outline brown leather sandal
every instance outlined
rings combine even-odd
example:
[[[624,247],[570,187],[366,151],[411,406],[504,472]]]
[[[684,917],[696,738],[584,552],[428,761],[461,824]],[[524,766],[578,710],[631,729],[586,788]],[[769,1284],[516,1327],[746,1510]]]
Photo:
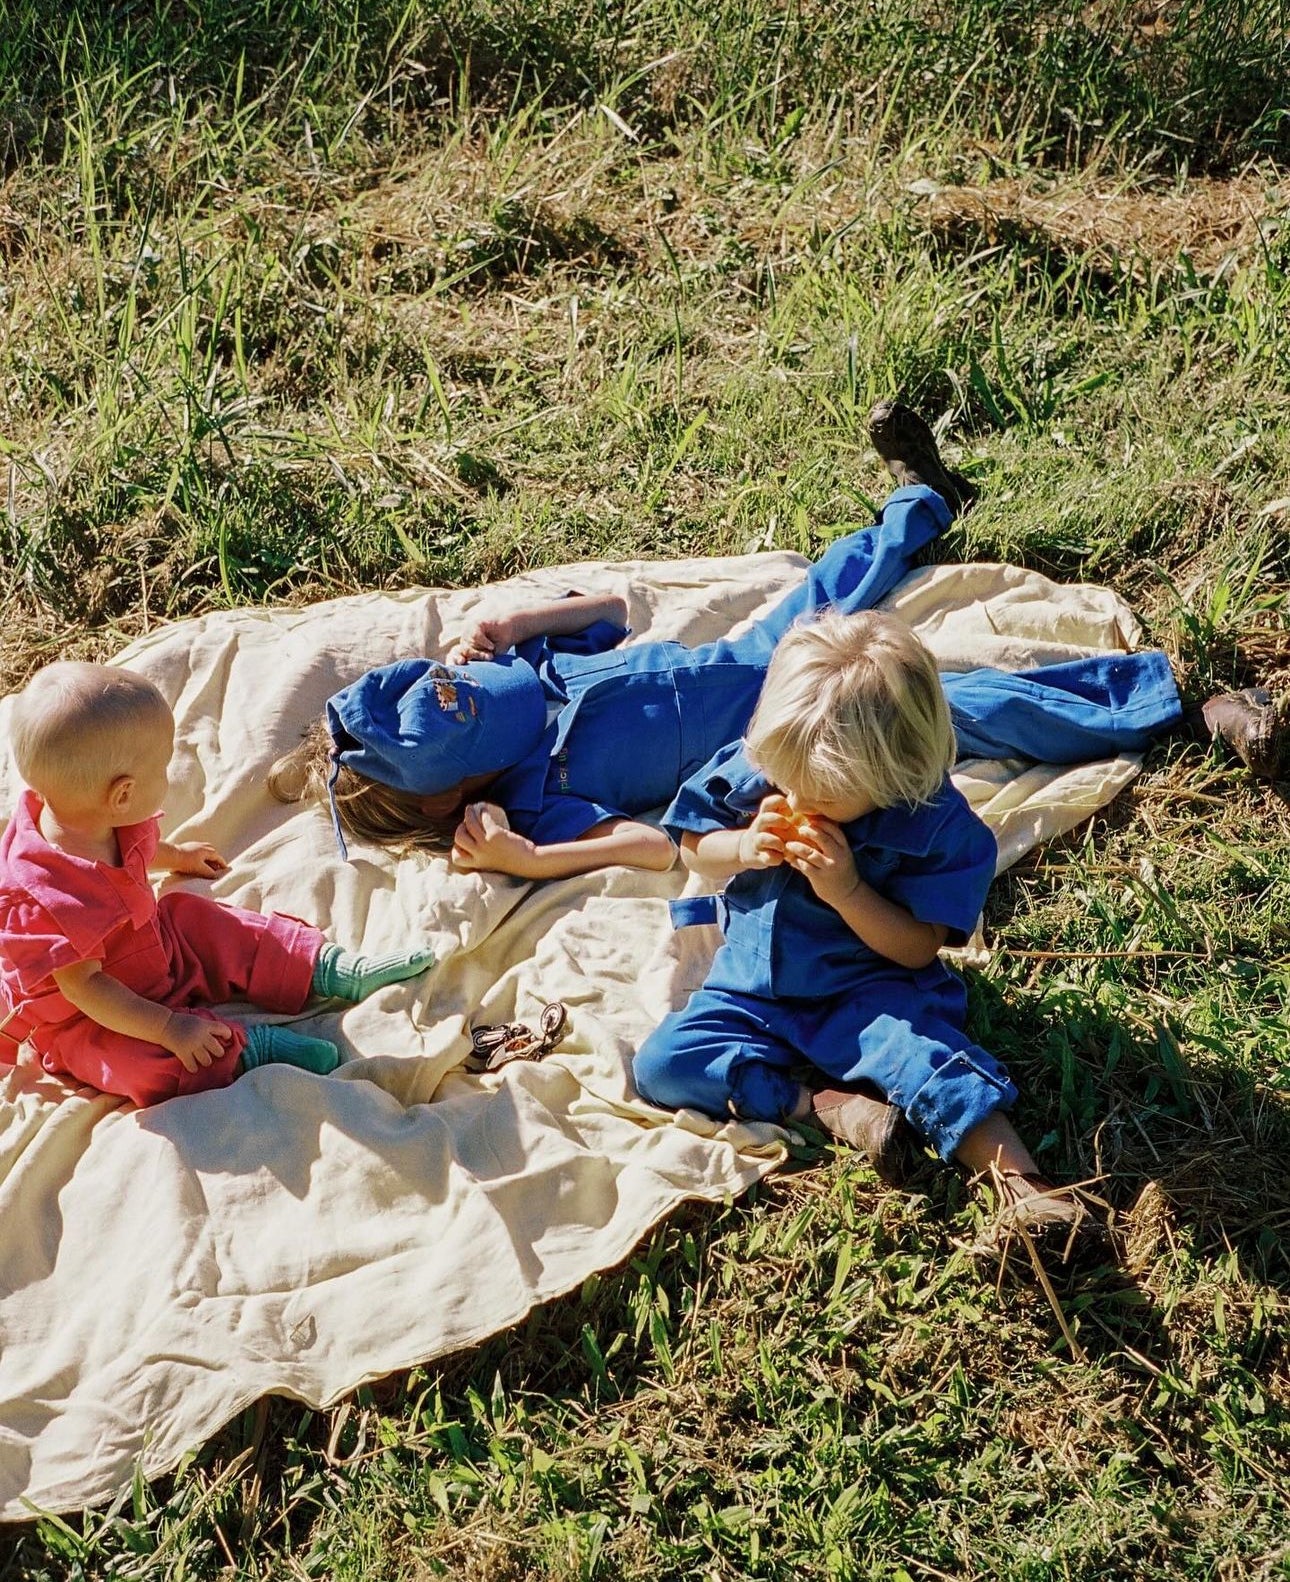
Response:
[[[1213,696],[1203,704],[1202,715],[1211,736],[1223,740],[1254,776],[1275,781],[1290,779],[1290,696],[1275,700],[1265,688],[1253,687]]]
[[[538,1033],[525,1023],[481,1024],[471,1029],[472,1053],[465,1060],[466,1069],[475,1073],[497,1070],[514,1060],[539,1060],[558,1044],[567,1027],[568,1013],[564,1003],[556,1001],[547,1003],[540,1014]]]

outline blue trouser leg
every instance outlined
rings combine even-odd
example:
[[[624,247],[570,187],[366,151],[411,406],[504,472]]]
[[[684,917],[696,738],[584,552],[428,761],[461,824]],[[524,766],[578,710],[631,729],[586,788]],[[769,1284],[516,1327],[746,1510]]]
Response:
[[[848,613],[873,607],[911,571],[917,552],[946,529],[953,518],[940,495],[922,485],[898,488],[884,501],[877,524],[839,538],[808,570],[803,582],[792,589],[769,613],[736,639],[722,639],[695,650],[705,661],[766,664],[778,641],[795,621],[827,607]]]
[[[944,1160],[953,1160],[965,1136],[990,1115],[1014,1104],[1018,1093],[1001,1063],[969,1039],[964,1030],[961,1007],[965,996],[960,980],[923,992],[897,983],[882,995],[889,1005],[875,1016],[866,1003],[837,1002],[815,1033],[812,1062],[848,1081],[870,1081],[898,1108]]]
[[[714,1116],[780,1121],[792,1110],[802,1086],[790,1074],[790,1068],[803,1059],[800,1050],[776,1034],[772,1026],[784,1004],[702,988],[692,995],[684,1008],[667,1016],[651,1033],[633,1059],[633,1075],[638,1092],[649,1101],[670,1108],[692,1108]]]
[[[965,996],[961,981],[937,966],[925,972],[866,981],[856,991],[815,1002],[775,1000],[705,988],[694,993],[684,1009],[666,1018],[644,1043],[633,1064],[638,1091],[648,1100],[672,1108],[693,1108],[718,1117],[782,1121],[800,1096],[792,1066],[806,1062],[839,1082],[871,1081],[904,1113],[944,1159],[952,1158],[966,1135],[991,1114],[1014,1103],[1017,1091],[1000,1063],[969,1040],[962,1027]]]
[[[743,736],[758,700],[767,666],[779,640],[794,622],[826,607],[851,613],[872,607],[910,573],[917,551],[943,531],[952,518],[941,496],[921,485],[898,489],[885,501],[877,524],[838,539],[766,616],[736,638],[723,638],[691,649],[682,664],[673,654],[666,662],[677,690],[681,725],[679,782],[699,769],[716,751]]]
[[[1051,763],[1073,763],[1144,750],[1152,738],[1181,718],[1181,704],[1167,657],[1158,650],[1132,654],[1100,655],[1014,674],[990,669],[941,675],[957,736],[959,757],[1003,758],[1020,756]]]

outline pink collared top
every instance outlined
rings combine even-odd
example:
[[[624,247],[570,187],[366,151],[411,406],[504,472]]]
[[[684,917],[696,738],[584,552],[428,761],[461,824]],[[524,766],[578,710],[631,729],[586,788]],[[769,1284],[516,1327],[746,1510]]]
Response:
[[[11,1009],[56,990],[51,980],[53,972],[86,960],[110,958],[105,942],[124,925],[127,934],[147,924],[158,908],[147,870],[159,844],[160,815],[116,830],[122,866],[76,857],[50,845],[39,831],[40,799],[30,790],[24,792],[14,815],[0,839],[0,985]]]

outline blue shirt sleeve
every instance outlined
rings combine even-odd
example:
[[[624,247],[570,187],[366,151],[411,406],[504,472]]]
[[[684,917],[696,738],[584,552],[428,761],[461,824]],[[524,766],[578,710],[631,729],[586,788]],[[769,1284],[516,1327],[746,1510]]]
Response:
[[[997,848],[994,835],[956,791],[930,833],[926,853],[906,854],[882,888],[888,898],[907,908],[918,921],[948,928],[948,944],[962,944],[971,934],[980,915],[995,871]]]
[[[631,629],[603,619],[595,621],[578,632],[554,636],[538,635],[517,645],[514,652],[537,670],[541,670],[544,662],[553,654],[593,655],[609,651],[621,644]]]
[[[763,798],[771,789],[769,781],[749,763],[740,741],[722,748],[699,770],[684,782],[662,818],[663,827],[676,839],[684,832],[702,834],[713,830],[741,827],[749,822]]]
[[[631,817],[620,810],[570,794],[562,794],[545,796],[541,807],[533,814],[514,812],[510,814],[512,829],[543,846],[576,840],[604,821]]]

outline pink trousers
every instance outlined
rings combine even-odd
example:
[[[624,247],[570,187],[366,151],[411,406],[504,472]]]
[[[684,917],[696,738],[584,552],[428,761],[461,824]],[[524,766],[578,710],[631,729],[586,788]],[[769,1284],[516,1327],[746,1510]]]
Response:
[[[282,914],[262,915],[182,891],[161,896],[152,925],[129,931],[120,951],[108,951],[102,967],[137,993],[169,1007],[220,1020],[207,1007],[239,998],[262,1009],[287,1013],[300,1010],[310,996],[313,971],[325,936],[313,926]],[[223,1056],[189,1073],[174,1055],[157,1045],[111,1031],[78,1012],[56,1023],[31,1021],[25,1030],[47,1070],[147,1106],[175,1096],[226,1086],[236,1077],[247,1032],[235,1022]]]

